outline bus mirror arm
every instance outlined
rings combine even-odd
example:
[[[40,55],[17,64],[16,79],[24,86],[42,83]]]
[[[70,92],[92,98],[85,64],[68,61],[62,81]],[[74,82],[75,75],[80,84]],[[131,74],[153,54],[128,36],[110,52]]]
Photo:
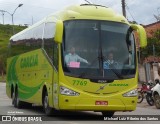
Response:
[[[137,31],[137,32],[139,36],[140,43],[140,47],[144,48],[145,47],[147,46],[147,41],[146,32],[144,28],[140,25],[135,24],[131,24],[131,28],[136,31]]]
[[[55,42],[60,43],[62,43],[63,31],[63,22],[61,20],[57,20],[56,25],[55,37],[54,38]]]

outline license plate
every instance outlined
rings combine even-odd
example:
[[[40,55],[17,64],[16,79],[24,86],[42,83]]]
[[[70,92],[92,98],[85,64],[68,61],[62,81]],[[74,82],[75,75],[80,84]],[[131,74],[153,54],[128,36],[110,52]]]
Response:
[[[108,101],[95,101],[95,105],[108,105]]]

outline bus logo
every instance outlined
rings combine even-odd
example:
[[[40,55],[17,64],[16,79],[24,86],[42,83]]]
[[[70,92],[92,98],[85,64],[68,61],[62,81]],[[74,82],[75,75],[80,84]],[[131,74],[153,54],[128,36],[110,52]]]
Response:
[[[104,88],[104,86],[100,86],[100,90],[103,90]]]
[[[98,80],[98,83],[107,83],[107,80]]]
[[[26,68],[33,67],[38,65],[38,54],[34,55],[33,55],[22,58],[20,64],[21,69],[22,68]]]
[[[108,84],[103,85],[105,86],[100,86],[100,88],[95,92],[97,92],[104,89]]]

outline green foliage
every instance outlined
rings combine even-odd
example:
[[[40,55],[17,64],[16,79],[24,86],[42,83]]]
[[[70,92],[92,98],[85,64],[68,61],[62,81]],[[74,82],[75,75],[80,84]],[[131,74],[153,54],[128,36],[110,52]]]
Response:
[[[154,52],[153,48],[155,48],[155,56],[160,57],[160,29],[158,30],[154,33],[152,38],[148,38],[147,41],[147,47],[142,49],[141,50],[141,56],[143,60],[144,58],[149,56],[153,56],[153,50]]]
[[[25,26],[9,25],[4,25],[0,24],[0,76],[2,71],[5,73],[6,69],[6,64],[8,49],[9,40],[12,35],[13,35],[13,29],[14,27],[14,32],[17,33],[21,31],[27,27]]]

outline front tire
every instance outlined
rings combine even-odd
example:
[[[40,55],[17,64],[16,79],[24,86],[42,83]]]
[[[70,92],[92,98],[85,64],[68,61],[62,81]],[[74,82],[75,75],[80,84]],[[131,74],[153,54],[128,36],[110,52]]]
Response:
[[[155,101],[155,105],[157,109],[160,109],[160,96],[157,94],[155,94],[154,99]]]
[[[102,111],[102,115],[105,117],[109,117],[109,118],[113,117],[113,116],[115,112],[113,111]]]
[[[46,115],[49,116],[53,115],[53,108],[49,107],[49,103],[48,94],[46,91],[43,99],[43,107]]]

